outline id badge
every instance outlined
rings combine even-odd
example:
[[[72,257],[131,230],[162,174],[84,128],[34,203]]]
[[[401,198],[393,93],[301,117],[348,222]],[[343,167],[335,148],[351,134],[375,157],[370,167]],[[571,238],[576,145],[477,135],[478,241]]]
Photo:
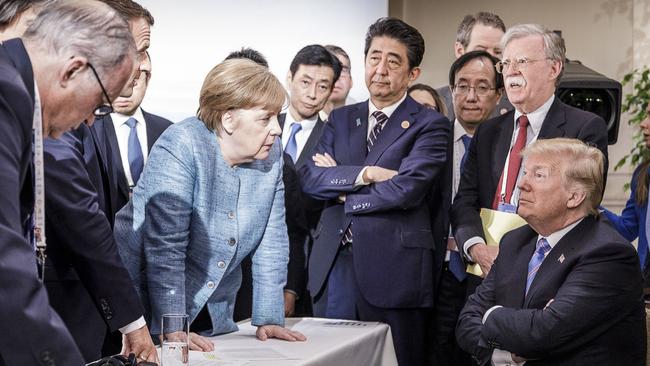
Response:
[[[500,202],[498,206],[497,210],[501,212],[513,213],[517,213],[517,206],[508,203],[502,202]]]

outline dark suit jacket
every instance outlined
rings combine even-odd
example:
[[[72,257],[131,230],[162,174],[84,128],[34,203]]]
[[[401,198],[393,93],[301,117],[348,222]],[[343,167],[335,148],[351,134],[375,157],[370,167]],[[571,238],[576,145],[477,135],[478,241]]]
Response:
[[[104,212],[105,208],[97,193],[101,186],[101,177],[94,176],[99,163],[90,164],[84,160],[83,135],[91,133],[85,124],[76,131],[67,133],[59,140],[47,139],[45,143],[46,229],[48,244],[48,264],[46,268],[45,283],[54,308],[59,312],[81,349],[87,362],[99,358],[107,326],[113,331],[128,324],[144,314],[130,276],[123,265],[113,238],[111,226]]]
[[[511,351],[517,355],[536,360],[527,362],[526,365],[645,365],[646,349],[645,312],[642,291],[642,279],[635,248],[607,224],[592,217],[587,217],[565,235],[549,253],[540,267],[526,296],[525,289],[529,262],[534,252],[538,234],[527,225],[505,235],[500,244],[500,252],[491,270],[474,295],[470,296],[459,318],[456,334],[459,344],[476,358],[481,365],[488,364],[494,348]],[[484,313],[494,305],[503,305],[491,313],[483,325],[482,320]]]
[[[34,249],[26,237],[25,225],[34,207],[34,193],[32,179],[32,129],[34,110],[34,79],[30,59],[20,39],[13,39],[0,44],[0,164],[2,171],[0,182],[0,285],[0,322],[3,330],[0,334],[0,365],[82,365],[83,360],[70,334],[60,318],[50,306],[45,288],[38,279]]]
[[[355,274],[360,292],[369,303],[376,307],[387,308],[428,307],[433,305],[433,240],[427,194],[432,184],[440,175],[445,162],[449,128],[449,121],[439,113],[423,107],[408,96],[392,115],[369,153],[366,147],[368,124],[368,101],[333,110],[315,152],[330,154],[338,163],[337,167],[319,168],[310,160],[299,170],[303,191],[327,202],[314,236],[315,243],[309,261],[308,288],[315,297],[324,287],[345,230],[352,221],[354,235],[353,244]],[[354,188],[355,179],[364,167],[373,165],[396,170],[399,174],[388,181]],[[347,195],[344,205],[337,201],[340,193]]]
[[[97,137],[102,154],[105,156],[107,169],[111,172],[109,184],[109,191],[111,208],[109,210],[109,219],[112,224],[115,214],[129,201],[129,185],[124,171],[117,138],[113,122],[109,114],[101,119],[96,119],[94,126],[92,128]],[[150,151],[153,145],[159,137],[173,122],[161,117],[142,110],[143,115],[146,123],[148,151]]]
[[[493,200],[509,149],[514,127],[514,110],[501,116],[485,122],[479,125],[471,143],[458,191],[451,209],[451,220],[454,236],[461,250],[463,244],[470,238],[477,236],[484,237],[479,214],[481,208],[492,208]],[[604,153],[607,162],[607,129],[604,120],[600,117],[592,113],[583,111],[565,104],[556,98],[550,108],[540,130],[538,139],[546,139],[558,137],[576,138],[595,145]],[[606,175],[607,163],[604,170]]]

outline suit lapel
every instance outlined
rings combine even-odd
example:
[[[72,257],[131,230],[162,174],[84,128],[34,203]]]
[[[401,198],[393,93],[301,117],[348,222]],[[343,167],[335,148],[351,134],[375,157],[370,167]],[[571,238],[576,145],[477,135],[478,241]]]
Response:
[[[556,97],[549,110],[545,118],[539,133],[538,139],[547,139],[559,137],[564,137],[564,131],[561,126],[566,123],[566,116],[564,106],[560,100]]]
[[[278,120],[280,127],[281,130],[283,130],[285,121],[286,119],[286,113],[282,113],[278,115]]]
[[[368,105],[369,101],[356,106],[350,113],[349,123],[348,146],[350,153],[350,162],[353,164],[362,162],[366,159],[367,149],[368,113]]]
[[[318,117],[317,121],[308,138],[305,145],[302,150],[300,155],[297,160],[295,165],[298,170],[304,164],[307,159],[310,159],[313,154],[314,149],[318,143],[324,127],[324,122]]]
[[[417,122],[412,115],[416,114],[419,108],[417,104],[408,97],[398,106],[398,107],[388,120],[385,125],[367,156],[365,162],[366,165],[374,165],[386,149],[411,126]]]
[[[497,187],[504,168],[506,159],[508,155],[514,129],[514,111],[504,114],[502,122],[497,125],[498,130],[496,133],[498,137],[496,142],[492,147],[493,158],[494,158],[492,165],[492,177],[494,186],[498,191],[501,187]]]
[[[129,189],[123,166],[116,134],[113,122],[109,115],[104,119],[104,132],[108,142],[108,144],[112,152],[112,159],[113,165],[117,173],[117,180],[118,190],[128,201],[129,195]]]
[[[587,227],[593,225],[594,219],[590,217],[585,217],[582,222],[567,233],[555,246],[548,254],[540,266],[536,275],[530,287],[523,308],[527,308],[537,292],[539,291],[540,285],[546,283],[544,278],[560,270],[571,262],[571,256],[575,249],[575,244],[581,242],[580,238]]]
[[[147,141],[147,146],[148,146],[147,150],[148,154],[150,153],[154,143],[156,141],[160,134],[160,132],[156,131],[156,130],[153,123],[149,123],[150,117],[150,115],[143,110],[142,109],[143,118],[146,120],[142,122],[144,122],[146,127]]]

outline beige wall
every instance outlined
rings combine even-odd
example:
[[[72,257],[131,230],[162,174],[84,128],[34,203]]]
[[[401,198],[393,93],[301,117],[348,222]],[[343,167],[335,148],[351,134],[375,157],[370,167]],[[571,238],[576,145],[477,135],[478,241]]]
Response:
[[[554,30],[561,30],[566,42],[568,58],[581,61],[587,66],[611,78],[619,80],[635,66],[650,64],[650,2],[646,0],[556,0],[536,1],[524,0],[389,0],[389,14],[401,18],[421,31],[426,41],[426,52],[422,66],[423,71],[419,81],[436,87],[446,84],[448,69],[454,59],[453,46],[457,27],[464,15],[484,10],[499,14],[507,26],[522,23],[540,23]],[[611,168],[604,203],[616,211],[621,209],[629,194],[623,191],[623,185],[630,180],[630,168],[614,172]],[[610,148],[610,167],[614,165],[628,151],[633,130],[627,126],[627,117],[623,116],[618,143]]]

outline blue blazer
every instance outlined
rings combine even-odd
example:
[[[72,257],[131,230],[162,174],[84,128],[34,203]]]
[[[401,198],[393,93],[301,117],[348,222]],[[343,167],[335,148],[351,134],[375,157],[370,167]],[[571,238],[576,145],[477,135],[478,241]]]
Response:
[[[368,302],[375,306],[385,308],[427,307],[433,305],[433,252],[434,248],[428,197],[434,181],[441,178],[441,172],[446,160],[447,141],[450,128],[449,121],[439,113],[423,107],[408,96],[391,116],[371,151],[367,154],[368,101],[334,110],[330,116],[315,152],[330,154],[339,166],[328,168],[316,167],[311,159],[300,169],[303,190],[317,199],[328,200],[314,235],[314,244],[309,263],[308,286],[312,296],[317,296],[324,287],[345,230],[352,221],[354,236],[354,268],[360,291]],[[397,170],[398,174],[389,181],[358,187],[354,187],[355,179],[364,167],[372,165]],[[340,194],[347,194],[344,205],[336,200]]]
[[[252,252],[252,273],[254,281],[252,323],[258,326],[269,324],[284,325],[283,288],[286,281],[288,254],[288,238],[285,220],[284,191],[282,180],[282,152],[279,139],[271,150],[269,158],[234,167],[227,165],[222,156],[215,132],[209,130],[202,121],[192,117],[169,127],[154,145],[142,175],[128,204],[117,214],[114,229],[121,256],[142,296],[153,334],[159,334],[161,315],[168,313],[186,313],[193,320],[206,304],[212,320],[213,335],[238,330],[232,318],[235,297],[241,281],[240,261]]]
[[[645,204],[641,206],[637,205],[636,198],[637,177],[639,173],[640,166],[635,169],[630,186],[630,196],[620,216],[604,208],[603,212],[609,220],[623,237],[630,241],[635,240],[638,236],[638,252],[641,268],[645,268],[646,258],[648,254],[648,239],[646,229],[647,199]]]

